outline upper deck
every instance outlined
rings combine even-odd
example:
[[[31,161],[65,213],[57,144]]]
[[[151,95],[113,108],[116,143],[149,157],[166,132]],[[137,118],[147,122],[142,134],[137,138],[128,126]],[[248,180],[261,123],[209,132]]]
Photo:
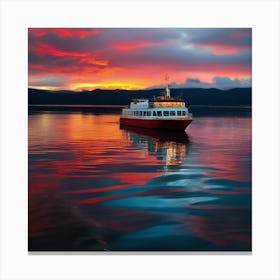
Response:
[[[172,108],[170,107],[177,108],[184,108],[185,106],[185,101],[181,99],[171,98],[167,99],[165,98],[163,99],[156,99],[150,102],[148,99],[136,99],[131,102],[129,108],[132,109],[139,109],[158,108]]]
[[[161,97],[156,99],[152,102],[152,106],[156,108],[169,107],[185,107],[185,101],[183,99],[177,98],[167,98],[164,96]]]

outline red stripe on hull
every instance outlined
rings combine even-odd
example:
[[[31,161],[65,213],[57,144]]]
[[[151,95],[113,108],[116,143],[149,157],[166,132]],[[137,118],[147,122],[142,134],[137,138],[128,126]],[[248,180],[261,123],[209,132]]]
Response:
[[[163,119],[153,119],[155,120],[147,119],[142,119],[122,118],[121,116],[120,120],[120,124],[123,125],[139,127],[148,128],[158,129],[177,130],[185,130],[187,126],[191,123],[192,119],[169,119],[171,120]]]

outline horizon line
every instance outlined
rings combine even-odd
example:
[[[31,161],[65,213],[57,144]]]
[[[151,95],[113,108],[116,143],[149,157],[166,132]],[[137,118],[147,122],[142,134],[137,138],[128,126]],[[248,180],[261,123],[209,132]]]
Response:
[[[62,89],[47,89],[32,87],[28,87],[28,90],[34,90],[49,91],[53,92],[66,91],[81,93],[82,92],[90,92],[98,90],[107,91],[148,91],[159,90],[163,90],[165,89],[161,87],[157,88],[153,88],[135,89],[120,89],[122,88],[109,89],[97,88],[89,90],[85,89],[80,90]],[[244,86],[245,87],[237,87],[223,88],[211,87],[207,88],[201,87],[178,87],[172,88],[170,89],[177,90],[183,90],[187,89],[189,90],[200,89],[207,90],[211,89],[215,89],[219,90],[224,91],[235,89],[252,89],[252,86],[248,87]]]

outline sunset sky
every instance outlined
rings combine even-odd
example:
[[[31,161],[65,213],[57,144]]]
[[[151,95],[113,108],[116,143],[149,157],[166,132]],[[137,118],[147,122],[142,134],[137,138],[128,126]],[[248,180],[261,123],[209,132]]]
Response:
[[[171,87],[199,87],[206,88],[213,87],[220,88],[251,87],[251,72],[252,40],[251,29],[247,28],[123,28],[29,28],[28,33],[28,56],[29,88],[59,90],[66,89],[78,91],[98,88],[103,89],[143,89],[163,86],[166,73],[170,76]]]

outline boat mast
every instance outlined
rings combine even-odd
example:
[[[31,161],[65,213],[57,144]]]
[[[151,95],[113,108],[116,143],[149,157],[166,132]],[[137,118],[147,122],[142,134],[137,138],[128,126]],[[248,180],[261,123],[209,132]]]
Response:
[[[165,94],[166,98],[170,98],[170,92],[169,83],[168,85],[169,77],[167,73],[165,77],[166,83],[166,96]]]

